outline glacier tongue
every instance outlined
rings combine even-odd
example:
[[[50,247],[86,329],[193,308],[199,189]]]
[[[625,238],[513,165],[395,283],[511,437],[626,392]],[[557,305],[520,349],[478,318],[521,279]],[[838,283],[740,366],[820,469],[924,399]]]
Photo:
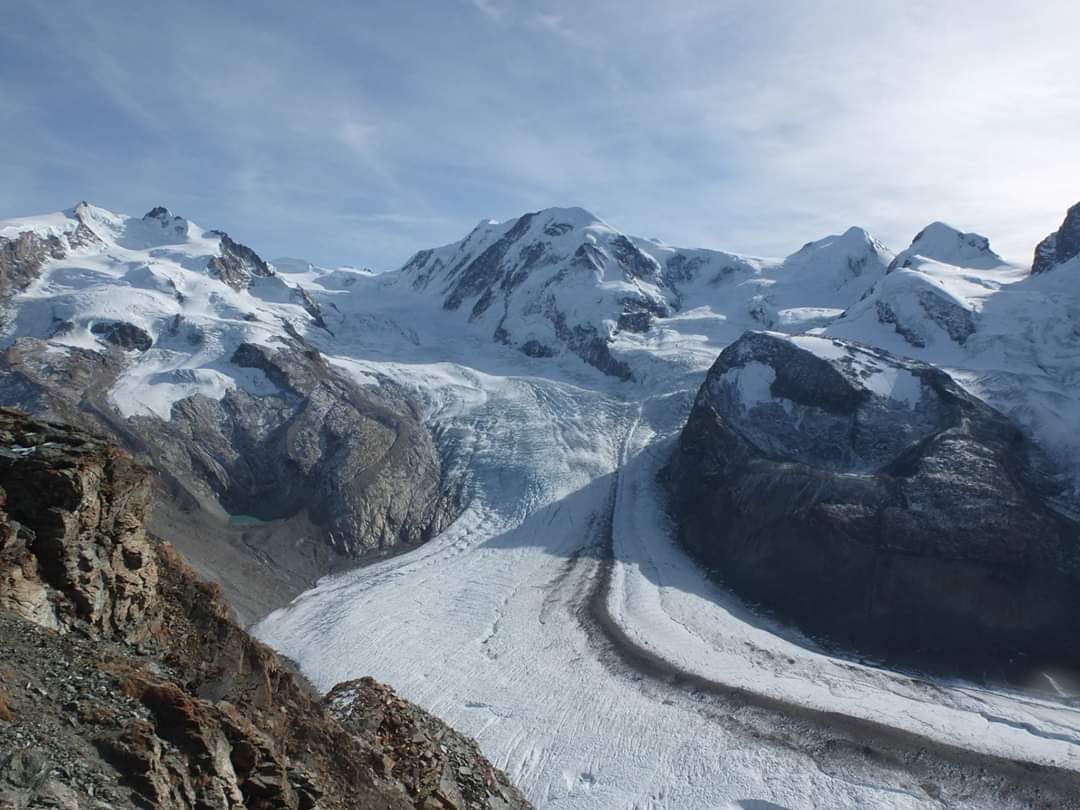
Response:
[[[594,585],[603,570],[605,521],[614,514],[611,579],[606,605],[616,628],[639,647],[700,678],[822,710],[895,725],[944,743],[1064,765],[1080,758],[1080,713],[1056,703],[963,685],[946,686],[833,657],[734,603],[673,545],[654,478],[690,405],[693,389],[672,389],[670,379],[628,387],[566,360],[515,358],[497,345],[462,339],[452,325],[416,311],[414,299],[410,295],[366,297],[368,327],[347,334],[390,360],[352,361],[355,373],[388,375],[426,396],[428,417],[440,426],[455,474],[465,477],[468,506],[456,523],[422,548],[401,557],[325,580],[256,627],[259,636],[294,659],[321,689],[362,672],[372,673],[473,736],[538,806],[549,808],[712,807],[746,799],[790,808],[835,806],[920,807],[932,800],[906,776],[838,754],[818,763],[798,744],[774,742],[762,727],[779,721],[769,713],[732,723],[722,718],[756,711],[628,669],[588,618]],[[953,806],[994,806],[988,793]],[[785,732],[816,740],[812,727],[796,726]],[[698,361],[692,352],[676,355],[688,369]],[[1004,719],[989,736],[987,715]],[[814,339],[824,351],[832,342]]]

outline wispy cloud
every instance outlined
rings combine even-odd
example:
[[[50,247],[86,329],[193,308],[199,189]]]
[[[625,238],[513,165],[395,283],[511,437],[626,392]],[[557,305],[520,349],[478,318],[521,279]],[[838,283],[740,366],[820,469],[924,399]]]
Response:
[[[171,5],[15,1],[0,36],[1,153],[8,181],[0,191],[1,216],[64,207],[83,197],[135,213],[160,201],[212,226],[229,228],[269,255],[306,255],[315,261],[393,267],[415,249],[457,238],[483,217],[505,218],[545,205],[582,204],[628,231],[681,243],[774,254],[858,222],[899,248],[923,225],[938,217],[990,235],[1003,253],[1022,258],[1078,196],[1080,97],[1074,90],[1073,33],[1080,25],[1080,6],[1035,3],[1022,14],[999,0],[786,3],[736,0],[658,4],[644,0],[463,0],[454,4],[367,3],[362,15],[349,3],[330,3],[304,11],[287,2]]]
[[[506,13],[506,9],[494,0],[472,0],[472,4],[485,15],[492,19],[499,20],[503,18]]]

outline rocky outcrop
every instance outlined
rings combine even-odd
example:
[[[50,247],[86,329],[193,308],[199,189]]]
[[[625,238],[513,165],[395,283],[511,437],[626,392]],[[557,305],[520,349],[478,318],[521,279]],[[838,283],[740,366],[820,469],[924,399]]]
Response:
[[[475,807],[508,808],[525,806],[526,802],[518,790],[508,782],[505,775],[485,761],[475,741],[455,731],[440,720],[397,696],[392,689],[368,677],[336,685],[325,697],[325,704],[332,715],[352,734],[370,748],[374,768],[384,777],[409,784],[413,801],[419,806],[458,808]]]
[[[317,326],[333,336],[333,332],[329,328],[326,323],[320,306],[303,287],[297,285],[294,293]]]
[[[219,231],[212,231],[209,233],[220,237],[220,255],[212,257],[208,264],[208,269],[224,282],[237,291],[247,289],[253,277],[272,277],[273,272],[269,265],[250,248],[231,239],[226,233]]]
[[[102,336],[106,341],[126,351],[147,351],[152,347],[153,341],[150,335],[143,329],[130,323],[122,321],[100,322],[92,324],[90,331],[94,334]]]
[[[572,351],[586,362],[603,373],[625,381],[634,378],[628,363],[618,359],[611,353],[609,341],[593,325],[581,324],[569,325],[564,315],[554,306],[549,304],[546,309],[547,315],[554,326],[556,336]],[[534,353],[534,356],[549,356],[555,352],[548,348],[545,353]],[[522,349],[530,354],[527,346]]]
[[[65,231],[58,233],[40,233],[29,229],[12,238],[0,237],[0,301],[26,288],[37,277],[48,260],[65,258],[71,251],[102,242],[88,224],[90,206],[85,202],[81,202],[71,210],[74,220]]]
[[[235,389],[219,401],[196,396],[177,403],[167,424],[141,417],[131,420],[143,436],[157,448],[161,462],[170,472],[205,481],[230,513],[251,515],[268,520],[288,517],[304,510],[325,530],[328,541],[343,555],[355,556],[369,550],[423,542],[449,522],[454,500],[444,492],[438,456],[431,438],[408,402],[390,387],[363,389],[327,363],[317,350],[294,336],[274,348],[242,343],[231,359],[239,367],[261,370],[275,390],[259,396]]]
[[[652,325],[654,318],[667,318],[670,314],[668,307],[661,302],[651,300],[643,296],[639,298],[628,298],[623,301],[623,310],[618,319],[617,324],[617,330],[638,333],[647,332]]]
[[[896,333],[915,348],[924,348],[934,341],[933,335],[938,330],[951,341],[963,345],[977,330],[976,314],[947,293],[942,291],[931,281],[919,275],[912,275],[900,280],[897,275],[890,276],[889,284],[883,284],[874,301],[876,317],[879,323],[892,325]]]
[[[22,290],[36,278],[48,258],[59,258],[63,256],[63,248],[58,236],[44,237],[29,231],[20,234],[14,239],[0,238],[0,300]]]
[[[1068,209],[1066,216],[1059,229],[1042,240],[1036,248],[1031,273],[1036,274],[1048,271],[1080,254],[1080,202]]]
[[[124,452],[102,441],[54,423],[33,423],[12,410],[0,409],[0,582],[0,606],[15,610],[39,623],[65,633],[76,622],[100,632],[134,641],[148,633],[145,618],[155,598],[157,570],[143,527],[150,491],[147,475]]]
[[[170,546],[147,542],[141,525],[148,492],[147,475],[121,451],[85,433],[2,410],[0,437],[6,496],[0,523],[4,540],[0,562],[0,807],[233,809],[302,810],[309,808],[526,808],[526,802],[480,754],[475,745],[373,681],[339,687],[325,705],[274,653],[231,622],[218,588],[199,580]],[[432,790],[426,777],[434,762],[445,762],[438,789]],[[26,600],[28,581],[37,597]]]
[[[960,388],[944,371],[856,344],[820,338],[748,333],[722,352],[707,376],[664,476],[682,543],[736,592],[821,638],[904,662],[958,666],[972,673],[1019,678],[1031,664],[1080,664],[1075,639],[1080,629],[1080,530],[1049,506],[1056,491],[1039,453],[1010,420]]]

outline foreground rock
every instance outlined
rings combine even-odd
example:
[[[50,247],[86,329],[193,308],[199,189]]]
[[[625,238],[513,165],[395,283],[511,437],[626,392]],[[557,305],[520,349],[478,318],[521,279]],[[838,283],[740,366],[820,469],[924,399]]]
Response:
[[[855,344],[821,338],[749,332],[723,352],[709,372],[665,475],[682,542],[738,593],[823,638],[900,661],[958,666],[970,673],[1019,678],[1049,665],[1080,665],[1080,547],[1078,527],[1049,506],[1056,493],[1035,449],[1006,417],[970,395],[938,369]]]
[[[481,757],[474,743],[372,681],[340,687],[328,701],[331,711],[270,651],[230,621],[218,589],[199,580],[170,546],[149,542],[141,526],[150,493],[147,475],[119,449],[80,431],[30,420],[10,410],[0,410],[0,484],[5,490],[0,529],[0,807],[323,808],[527,807],[519,793]],[[418,777],[444,761],[436,789]],[[408,741],[394,736],[407,720],[412,731]]]
[[[0,607],[11,609],[50,629],[68,630],[73,623],[129,641],[143,640],[149,631],[146,618],[156,598],[157,571],[152,550],[142,527],[149,501],[149,482],[143,470],[121,451],[100,440],[59,425],[29,421],[13,411],[0,408],[0,561]]]
[[[417,804],[424,807],[476,807],[509,808],[522,806],[522,798],[503,773],[485,761],[474,741],[460,735],[440,720],[396,695],[393,690],[369,677],[339,684],[326,695],[325,703],[332,715],[352,734],[370,748],[376,771],[383,776],[406,784]]]

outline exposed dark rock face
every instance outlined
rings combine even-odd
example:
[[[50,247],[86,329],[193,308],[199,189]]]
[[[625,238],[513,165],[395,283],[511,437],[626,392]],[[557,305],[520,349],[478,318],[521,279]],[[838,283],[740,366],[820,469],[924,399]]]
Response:
[[[76,224],[62,235],[52,234],[46,236],[27,230],[12,238],[0,237],[0,300],[15,294],[26,288],[38,275],[47,260],[64,258],[70,250],[101,242],[86,222],[88,206],[84,201],[75,207]]]
[[[628,364],[614,357],[610,350],[609,341],[598,332],[595,327],[577,324],[571,327],[567,325],[565,316],[550,304],[547,309],[547,315],[554,325],[557,337],[573,352],[585,361],[605,374],[629,381],[633,376]]]
[[[505,289],[508,285],[503,261],[515,243],[529,230],[534,214],[526,214],[517,220],[514,226],[501,238],[486,249],[474,259],[468,262],[468,258],[449,272],[454,279],[444,304],[445,309],[454,310],[459,308],[464,300],[488,292],[498,283]],[[487,306],[483,305],[478,312],[475,305],[472,317],[477,317]]]
[[[147,475],[118,449],[88,434],[0,409],[0,460],[7,497],[0,509],[0,645],[5,649],[0,687],[0,807],[127,808],[309,810],[313,808],[462,808],[450,796],[467,797],[471,807],[511,810],[529,806],[469,740],[371,680],[340,686],[326,704],[289,671],[277,655],[232,623],[218,589],[199,580],[170,546],[146,541],[142,523],[149,488]],[[442,762],[437,786],[420,778]]]
[[[612,250],[613,256],[628,277],[654,280],[658,280],[660,273],[660,266],[654,259],[644,253],[625,236],[619,235],[612,240]]]
[[[150,492],[145,472],[122,451],[98,439],[54,423],[32,422],[16,412],[0,408],[0,607],[14,609],[45,626],[65,632],[75,622],[130,641],[146,635],[144,619],[155,598],[157,573],[143,528]]]
[[[647,332],[652,323],[652,314],[647,310],[635,308],[627,308],[621,313],[616,327],[621,331],[637,333],[642,333]]]
[[[449,522],[449,504],[443,493],[438,457],[430,436],[406,401],[397,399],[393,389],[365,390],[331,367],[314,349],[294,339],[275,350],[243,343],[232,357],[238,366],[261,369],[279,392],[262,398],[235,391],[219,402],[200,399],[183,402],[168,430],[198,438],[198,445],[180,440],[191,466],[214,470],[218,492],[231,511],[271,518],[285,516],[305,508],[327,529],[331,541],[343,554],[352,555],[371,549],[423,542]]]
[[[152,338],[145,330],[130,323],[121,321],[93,323],[90,332],[103,336],[106,341],[126,351],[134,350],[143,351],[149,350],[153,344]]]
[[[885,301],[879,299],[875,304],[877,317],[879,322],[892,325],[897,333],[908,343],[918,348],[925,348],[926,342],[922,335],[915,329],[903,323],[889,304]]]
[[[171,235],[177,238],[182,238],[187,235],[188,227],[188,222],[183,217],[174,215],[166,208],[162,206],[156,206],[144,215],[142,219],[145,221],[155,221],[159,224],[163,231],[167,230],[171,230]]]
[[[329,364],[294,332],[275,349],[243,344],[232,358],[238,366],[257,369],[267,377],[263,393],[231,390],[220,401],[195,395],[175,403],[170,421],[148,416],[120,419],[105,397],[124,361],[123,355],[72,348],[63,353],[50,352],[45,341],[22,337],[0,356],[0,384],[9,403],[107,434],[154,470],[155,531],[174,541],[195,560],[203,574],[221,582],[247,622],[287,602],[323,574],[336,570],[368,552],[423,542],[450,523],[456,513],[456,495],[442,480],[438,453],[411,400],[391,384],[360,387]],[[218,503],[230,513],[250,515],[277,523],[243,529],[223,524]]]
[[[1048,271],[1080,254],[1080,202],[1068,209],[1065,219],[1059,229],[1040,242],[1035,251],[1032,273],[1036,274]]]
[[[555,222],[550,222],[545,225],[544,232],[546,235],[554,237],[561,236],[575,229],[571,223]]]
[[[269,265],[250,248],[234,241],[225,232],[211,231],[211,233],[220,236],[221,244],[221,255],[210,258],[208,267],[213,273],[232,288],[239,291],[247,288],[250,284],[252,277],[268,277],[274,274]]]
[[[0,238],[0,300],[24,289],[36,278],[48,258],[60,258],[64,255],[62,243],[56,236],[45,238],[27,230],[13,239]]]
[[[897,333],[909,344],[918,348],[924,348],[928,342],[926,326],[933,323],[946,333],[951,340],[963,345],[971,335],[977,331],[976,317],[974,313],[949,297],[939,294],[929,287],[925,287],[916,291],[916,299],[925,317],[910,318],[906,320],[899,315],[888,300],[878,299],[875,303],[876,314],[879,322],[892,325]]]
[[[651,327],[654,318],[664,318],[669,316],[669,310],[664,304],[652,300],[644,296],[638,298],[628,298],[623,301],[623,310],[617,323],[617,328],[621,331],[640,333],[646,332]]]
[[[321,307],[304,288],[298,285],[295,289],[295,293],[315,324],[333,336],[333,332],[328,327],[323,316]]]
[[[682,543],[739,594],[822,638],[901,661],[962,667],[971,674],[1016,677],[1045,664],[1080,665],[1080,530],[1047,505],[1056,492],[1037,452],[1009,419],[964,391],[944,371],[854,344],[749,332],[722,352],[706,378],[665,475]]]
[[[971,311],[940,295],[927,289],[919,291],[918,300],[920,305],[930,319],[943,329],[951,339],[960,344],[964,344],[969,337],[976,332],[975,317]]]

